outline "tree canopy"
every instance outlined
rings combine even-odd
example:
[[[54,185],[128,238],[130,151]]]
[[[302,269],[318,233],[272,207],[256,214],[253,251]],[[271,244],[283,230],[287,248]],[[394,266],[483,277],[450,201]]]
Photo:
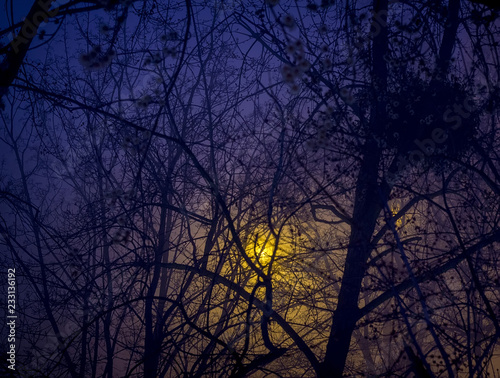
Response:
[[[476,0],[363,0],[329,1],[240,0],[34,1],[30,9],[8,0],[6,23],[2,28],[1,98],[0,239],[2,271],[16,267],[17,300],[16,369],[21,376],[45,377],[474,377],[499,376],[500,169],[498,116],[500,107],[499,10],[496,3]]]

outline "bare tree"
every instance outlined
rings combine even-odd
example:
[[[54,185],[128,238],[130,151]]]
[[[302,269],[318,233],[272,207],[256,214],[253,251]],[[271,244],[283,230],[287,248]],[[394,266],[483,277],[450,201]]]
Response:
[[[498,316],[498,244],[499,240],[498,103],[497,14],[485,6],[455,0],[406,2],[379,0],[321,4],[281,3],[275,1],[208,5],[181,1],[157,1],[121,5],[107,13],[73,12],[66,30],[49,42],[49,58],[38,68],[25,64],[23,77],[8,82],[11,88],[2,117],[4,133],[1,139],[16,167],[2,171],[2,246],[22,273],[26,295],[35,300],[36,311],[25,310],[19,350],[33,349],[36,356],[20,355],[41,376],[263,376],[486,376],[500,335]]]

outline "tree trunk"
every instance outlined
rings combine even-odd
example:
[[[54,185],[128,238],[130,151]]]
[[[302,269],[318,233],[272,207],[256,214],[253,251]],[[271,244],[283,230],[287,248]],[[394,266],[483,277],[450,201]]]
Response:
[[[342,282],[327,348],[325,359],[322,365],[322,377],[341,377],[343,372],[350,345],[352,334],[359,316],[358,302],[362,281],[367,269],[366,263],[371,251],[370,240],[375,228],[376,222],[382,208],[377,181],[377,170],[380,156],[376,150],[376,146],[368,144],[367,148],[368,152],[365,156],[359,175],[356,191],[356,200],[354,210],[353,223]]]
[[[350,347],[352,335],[359,317],[358,301],[363,278],[366,272],[367,267],[366,263],[371,251],[371,240],[375,227],[377,219],[382,209],[382,199],[386,197],[388,193],[383,193],[378,183],[378,169],[381,156],[381,152],[374,139],[370,137],[362,148],[363,160],[360,169],[356,187],[352,227],[340,292],[328,342],[325,359],[322,365],[321,376],[326,377],[342,377]],[[387,24],[388,0],[374,0],[373,4],[374,14],[372,20],[373,43],[372,54],[372,98],[369,131],[379,136],[386,123],[386,113],[384,101],[376,100],[387,92],[387,77],[388,73],[386,63],[383,57],[387,51],[388,38],[387,31]],[[384,191],[391,191],[387,186]]]

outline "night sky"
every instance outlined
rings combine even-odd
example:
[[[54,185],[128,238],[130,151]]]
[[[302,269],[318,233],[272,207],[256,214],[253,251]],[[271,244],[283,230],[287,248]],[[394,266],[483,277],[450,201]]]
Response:
[[[339,1],[231,0],[96,0],[92,1],[4,0],[0,14],[0,312],[1,377],[500,377],[500,6],[487,0],[345,0]]]

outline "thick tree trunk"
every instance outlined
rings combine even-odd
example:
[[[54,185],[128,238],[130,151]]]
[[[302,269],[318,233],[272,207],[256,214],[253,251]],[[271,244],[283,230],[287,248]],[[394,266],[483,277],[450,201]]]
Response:
[[[21,29],[9,45],[6,55],[0,64],[0,100],[7,92],[9,87],[16,77],[33,40],[37,33],[39,25],[43,20],[47,20],[57,14],[58,10],[49,10],[54,0],[36,0],[33,4],[21,27]]]
[[[381,151],[373,139],[368,139],[362,149],[363,160],[360,169],[356,187],[352,227],[341,287],[331,329],[321,373],[321,377],[342,377],[350,347],[352,335],[359,317],[358,301],[362,283],[367,267],[366,263],[372,249],[371,242],[377,219],[383,207],[382,200],[389,193],[382,193],[378,183],[378,173]],[[372,21],[373,42],[372,55],[372,101],[369,129],[375,135],[380,135],[385,125],[386,118],[385,103],[377,99],[385,94],[387,90],[387,78],[388,72],[384,56],[387,51],[388,38],[387,31],[388,0],[374,0],[373,5],[374,13]]]
[[[363,278],[366,272],[366,262],[370,254],[371,249],[370,240],[375,228],[376,222],[382,208],[377,181],[377,174],[379,155],[376,151],[376,146],[366,146],[370,153],[366,154],[361,168],[356,190],[356,199],[350,241],[347,254],[342,282],[327,348],[325,359],[322,365],[322,377],[341,377],[343,372],[350,346],[351,339],[359,314],[358,301]]]

